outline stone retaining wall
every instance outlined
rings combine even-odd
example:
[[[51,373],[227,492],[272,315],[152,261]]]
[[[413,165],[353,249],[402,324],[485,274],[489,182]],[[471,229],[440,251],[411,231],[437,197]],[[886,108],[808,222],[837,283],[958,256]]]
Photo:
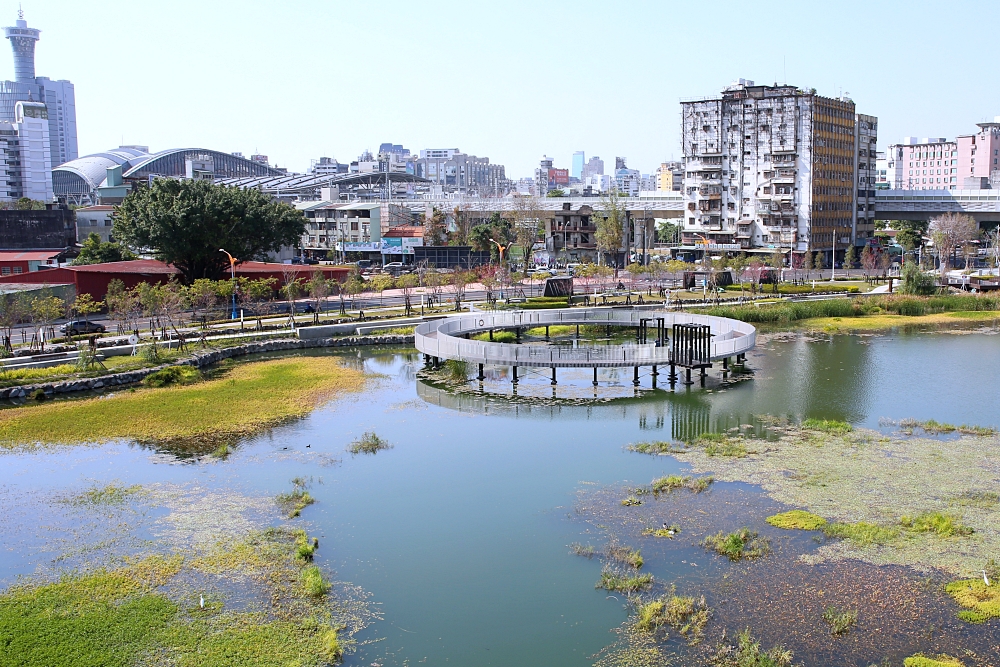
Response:
[[[363,345],[385,345],[414,344],[414,335],[384,335],[380,336],[355,336],[340,338],[306,339],[280,339],[246,343],[228,348],[200,350],[187,357],[167,364],[92,378],[71,379],[58,382],[17,386],[9,388],[0,388],[0,399],[12,399],[23,398],[40,389],[47,395],[77,391],[95,390],[109,387],[133,384],[141,381],[150,374],[171,366],[192,365],[200,368],[230,358],[259,353],[328,347],[349,347]]]

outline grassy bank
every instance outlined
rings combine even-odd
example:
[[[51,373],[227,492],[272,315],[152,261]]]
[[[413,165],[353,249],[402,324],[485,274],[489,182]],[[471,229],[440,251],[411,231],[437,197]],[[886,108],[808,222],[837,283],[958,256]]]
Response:
[[[0,447],[99,442],[122,438],[148,442],[163,441],[190,441],[196,446],[201,440],[216,441],[248,435],[304,415],[326,400],[345,393],[358,391],[365,385],[362,371],[346,368],[335,357],[295,357],[235,365],[222,377],[191,385],[125,391],[111,397],[49,403],[0,411]]]
[[[955,324],[965,321],[985,322],[1000,318],[1000,296],[950,295],[926,297],[894,295],[848,299],[833,299],[809,302],[784,302],[753,305],[713,307],[699,311],[706,314],[727,317],[757,324],[786,325],[792,324],[798,328],[846,330],[875,330],[907,325],[923,325]]]

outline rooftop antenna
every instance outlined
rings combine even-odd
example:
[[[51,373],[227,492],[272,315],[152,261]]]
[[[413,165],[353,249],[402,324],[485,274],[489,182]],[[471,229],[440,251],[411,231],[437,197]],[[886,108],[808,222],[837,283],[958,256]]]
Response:
[[[19,3],[18,17],[19,21],[24,19],[24,15],[21,3]]]

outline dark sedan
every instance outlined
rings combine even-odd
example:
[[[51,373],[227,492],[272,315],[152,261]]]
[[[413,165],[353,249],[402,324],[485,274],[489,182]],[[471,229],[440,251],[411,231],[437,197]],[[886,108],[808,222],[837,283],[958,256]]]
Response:
[[[93,333],[103,333],[107,330],[104,325],[87,321],[70,321],[65,324],[60,331],[67,335],[77,335]]]

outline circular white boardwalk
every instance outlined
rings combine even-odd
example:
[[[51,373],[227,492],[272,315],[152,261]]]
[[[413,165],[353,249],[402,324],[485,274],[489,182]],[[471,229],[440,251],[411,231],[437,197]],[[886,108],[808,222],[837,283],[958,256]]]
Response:
[[[644,319],[654,328],[661,317],[669,335],[674,324],[700,325],[710,327],[711,337],[706,355],[699,355],[701,361],[708,362],[745,354],[755,346],[756,328],[747,323],[722,317],[644,309],[604,308],[572,308],[568,309],[531,311],[503,311],[491,313],[474,313],[425,322],[415,327],[415,346],[421,353],[438,359],[457,360],[475,364],[538,367],[634,367],[676,364],[687,365],[680,359],[675,359],[672,345],[658,346],[654,343],[632,344],[596,347],[572,347],[561,345],[516,344],[470,340],[465,337],[492,330],[568,325],[602,325],[639,327]]]

